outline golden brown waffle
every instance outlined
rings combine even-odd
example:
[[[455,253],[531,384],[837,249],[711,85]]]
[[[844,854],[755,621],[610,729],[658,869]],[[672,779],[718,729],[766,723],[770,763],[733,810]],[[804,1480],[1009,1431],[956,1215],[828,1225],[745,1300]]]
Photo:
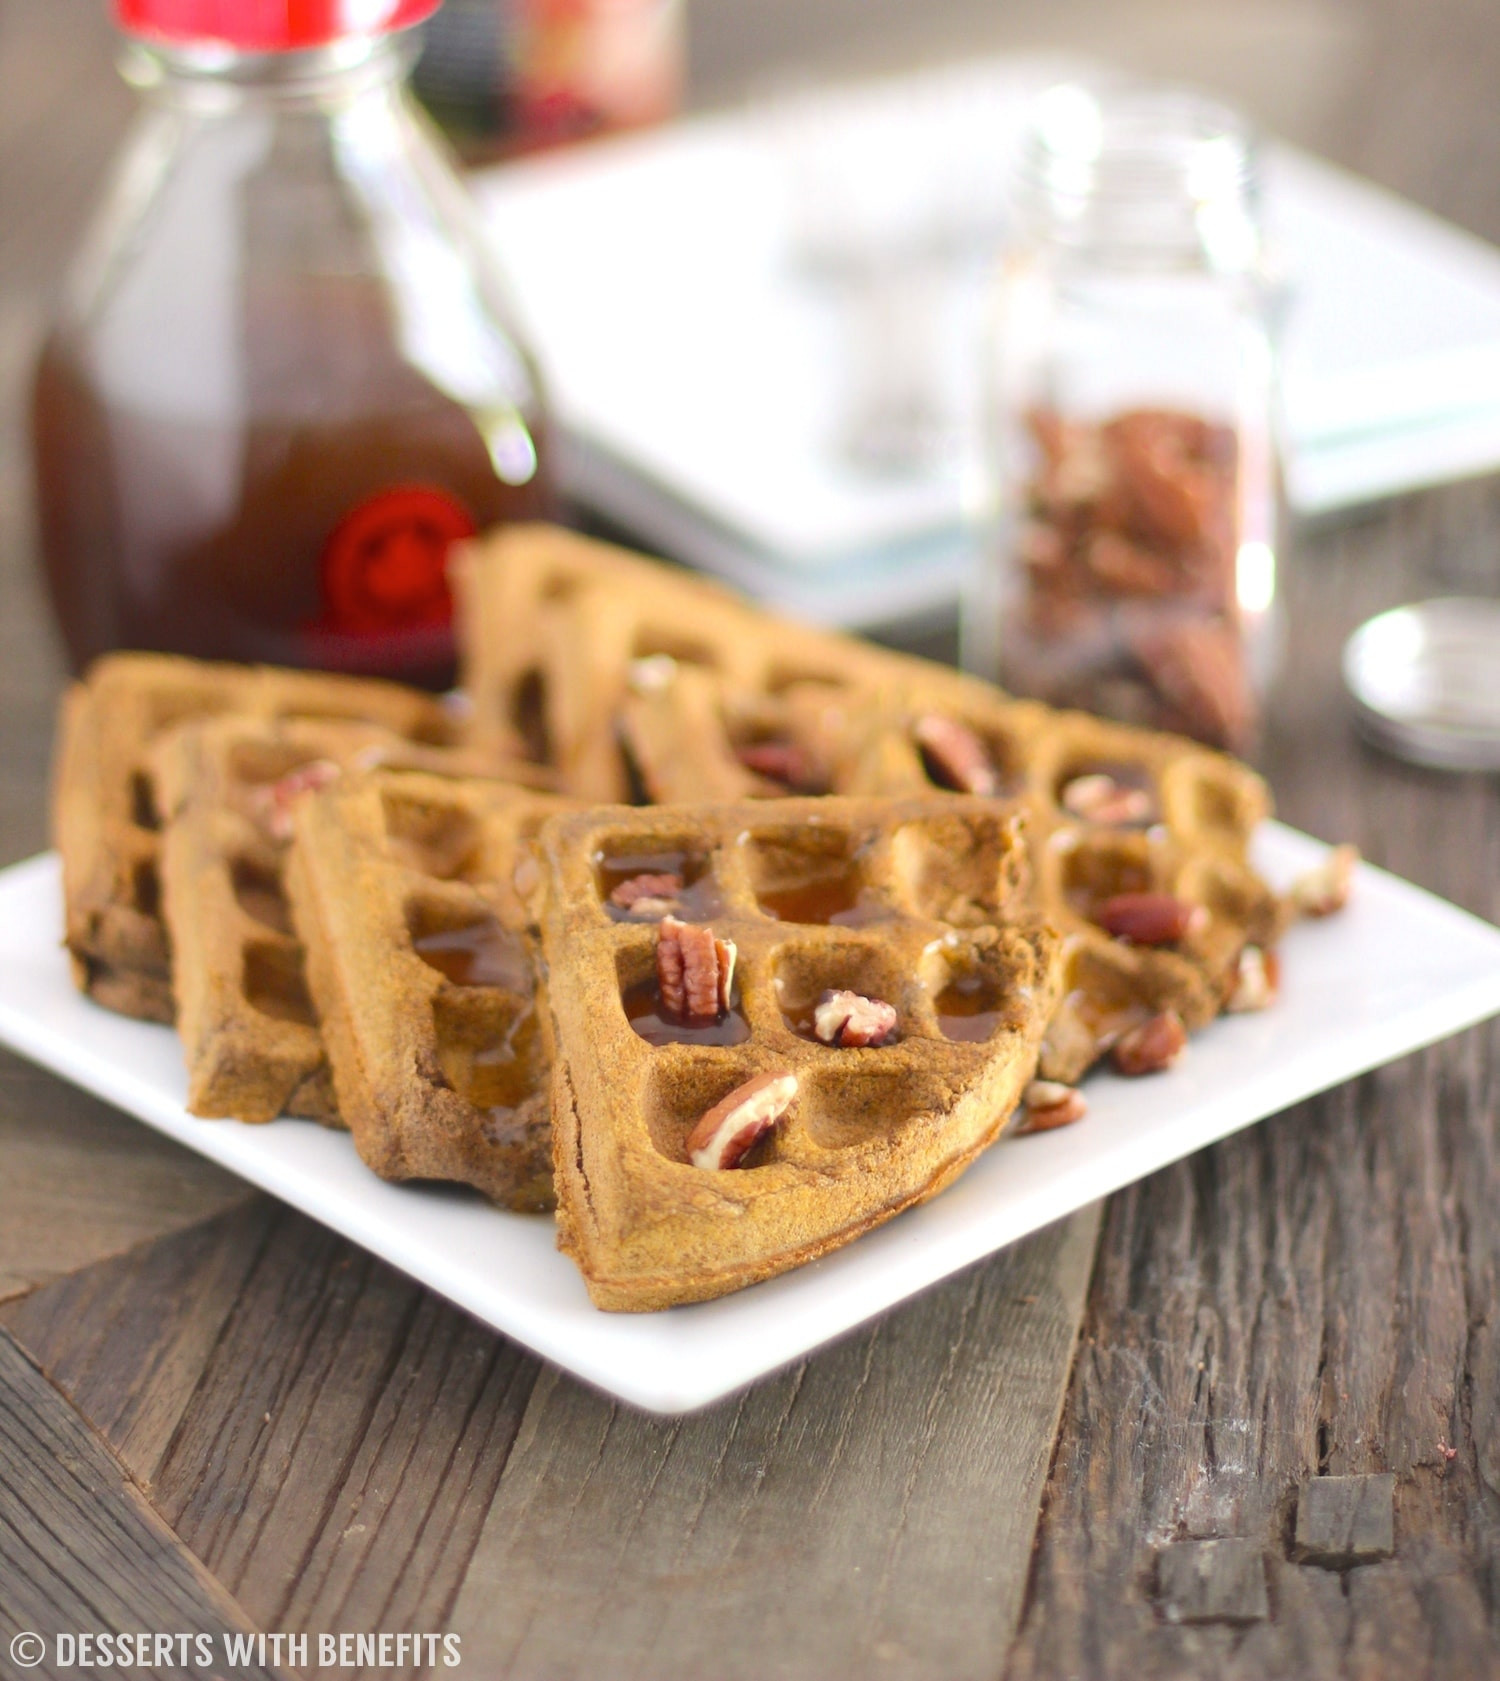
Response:
[[[943,1188],[1001,1131],[1029,1078],[1056,995],[1056,938],[1028,909],[1017,810],[1000,802],[932,797],[903,800],[795,799],[754,804],[598,809],[552,820],[540,835],[547,877],[542,929],[558,1049],[553,1108],[561,1245],[578,1262],[597,1306],[636,1311],[716,1296],[804,1263]],[[625,882],[660,874],[681,878],[668,895],[680,918],[739,948],[729,1013],[686,1031],[667,1012],[655,976],[663,904],[649,898],[640,913],[619,907]],[[791,1110],[741,1167],[714,1170],[689,1162],[686,1142],[700,1118],[751,1076],[793,1072],[800,1082]],[[847,989],[895,1008],[896,1042],[855,1047],[818,1042],[812,1020],[820,997]]]
[[[386,1179],[435,1179],[469,1183],[503,1206],[525,1211],[551,1208],[550,1028],[523,894],[538,876],[527,838],[564,803],[544,794],[504,785],[386,771],[339,783],[298,802],[287,880],[296,926],[305,943],[308,985],[321,1021],[340,1109],[364,1161]]]
[[[758,611],[728,590],[666,565],[549,525],[512,527],[461,552],[451,567],[457,599],[464,687],[474,703],[471,727],[476,744],[509,756],[522,755],[556,767],[566,792],[597,801],[625,800],[634,793],[617,738],[620,707],[632,685],[677,666],[712,672],[743,694],[774,697],[815,688],[826,696],[868,687],[901,672],[913,675],[922,663],[852,638],[818,630]]]
[[[189,1077],[188,1107],[194,1114],[263,1123],[285,1113],[335,1122],[336,1104],[281,877],[292,834],[292,803],[313,788],[376,764],[420,768],[447,775],[475,774],[478,758],[461,750],[418,746],[375,725],[313,720],[277,720],[232,714],[171,729],[156,743],[149,760],[164,824],[159,857],[163,911],[173,954],[173,994]]]
[[[1029,810],[1037,908],[1068,935],[1068,997],[1043,1055],[1046,1076],[1070,1083],[1123,1035],[1169,1009],[1192,1031],[1214,1018],[1230,994],[1244,947],[1264,948],[1277,937],[1280,909],[1247,861],[1248,839],[1270,808],[1264,783],[1240,763],[1185,740],[1007,698],[980,682],[932,666],[919,682],[887,682],[861,695],[744,696],[710,673],[679,668],[631,694],[622,708],[623,730],[647,793],[655,799],[762,797],[794,789],[870,796],[969,791],[1020,800]],[[1156,947],[1116,939],[1090,918],[1118,894],[1168,895],[1208,914],[1182,938]],[[1078,793],[1094,778],[1093,805]]]
[[[101,1003],[122,1013],[163,1021],[173,1020],[169,945],[160,913],[159,857],[161,814],[149,758],[151,744],[174,724],[235,712],[263,718],[360,720],[375,723],[416,742],[447,745],[458,735],[451,716],[435,697],[374,680],[199,662],[173,656],[126,653],[101,658],[64,699],[52,800],[54,837],[62,857],[66,908],[65,936],[77,984]]]
[[[841,783],[853,792],[903,794],[939,786],[962,788],[980,780],[987,792],[1021,801],[1027,810],[1037,909],[1065,934],[1065,995],[1042,1050],[1041,1073],[1069,1084],[1134,1029],[1169,1011],[1191,1032],[1213,1020],[1234,993],[1242,952],[1267,950],[1281,932],[1282,906],[1248,861],[1248,841],[1271,807],[1265,783],[1243,764],[1184,739],[1009,699],[970,681],[945,681],[886,692]],[[1174,900],[1188,926],[1177,938],[1152,943],[1167,902]],[[1139,937],[1116,937],[1129,926]]]

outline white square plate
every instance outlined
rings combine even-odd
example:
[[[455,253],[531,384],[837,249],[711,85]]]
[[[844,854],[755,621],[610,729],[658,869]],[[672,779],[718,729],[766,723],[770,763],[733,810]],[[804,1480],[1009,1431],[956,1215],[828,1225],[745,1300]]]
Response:
[[[1194,1040],[1178,1069],[1146,1080],[1090,1079],[1088,1118],[1071,1128],[1000,1142],[946,1193],[808,1267],[719,1301],[647,1315],[611,1315],[593,1309],[573,1265],[555,1249],[549,1220],[500,1212],[463,1193],[384,1184],[361,1165],[348,1136],[291,1119],[260,1127],[196,1120],[184,1110],[185,1075],[172,1031],[109,1014],[74,991],[62,949],[59,864],[48,854],[0,872],[0,1040],[332,1227],[539,1354],[635,1406],[662,1412],[690,1411],[738,1389],[993,1251],[1272,1112],[1500,1011],[1500,931],[1386,873],[1362,866],[1352,904],[1341,916],[1294,928],[1284,944],[1282,997],[1264,1014],[1222,1019]],[[1276,824],[1260,836],[1260,862],[1271,880],[1284,882],[1322,855],[1321,844]]]

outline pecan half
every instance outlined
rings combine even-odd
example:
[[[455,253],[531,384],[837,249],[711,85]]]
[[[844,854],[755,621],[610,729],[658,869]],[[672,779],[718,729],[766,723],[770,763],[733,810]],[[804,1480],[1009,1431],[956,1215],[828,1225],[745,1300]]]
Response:
[[[1169,1009],[1125,1032],[1114,1044],[1111,1054],[1114,1065],[1121,1074],[1134,1077],[1165,1070],[1178,1060],[1187,1043],[1187,1033],[1178,1013]]]
[[[1028,1086],[1023,1096],[1024,1111],[1020,1131],[1027,1133],[1049,1130],[1075,1123],[1087,1113],[1087,1101],[1076,1088],[1064,1083],[1035,1078]]]
[[[797,742],[789,740],[765,740],[746,744],[736,749],[736,758],[741,765],[756,774],[796,791],[812,791],[824,785],[824,777],[812,754]]]
[[[1144,946],[1158,946],[1175,943],[1201,930],[1208,920],[1207,910],[1165,892],[1119,893],[1105,900],[1096,910],[1093,920],[1113,937]]]
[[[713,1170],[735,1169],[754,1145],[773,1128],[796,1096],[798,1080],[793,1072],[768,1072],[754,1076],[730,1092],[699,1119],[686,1139],[686,1151],[693,1166]]]
[[[957,791],[982,796],[995,796],[999,791],[999,779],[989,753],[979,736],[967,726],[941,714],[927,714],[917,720],[913,728],[913,738],[929,761],[936,780]]]
[[[814,1011],[814,1029],[817,1039],[825,1044],[845,1048],[880,1046],[890,1043],[895,1033],[898,1017],[896,1009],[885,1001],[868,997],[847,989],[830,990],[824,992]]]
[[[1069,813],[1094,825],[1105,827],[1125,827],[1149,822],[1154,815],[1155,803],[1150,793],[1144,789],[1126,786],[1105,773],[1089,773],[1071,779],[1061,790],[1061,803]]]
[[[1243,948],[1237,961],[1229,995],[1224,1006],[1227,1013],[1249,1013],[1267,1008],[1275,1001],[1279,979],[1279,966],[1275,955],[1256,945],[1250,944]]]
[[[1322,917],[1341,909],[1347,904],[1352,886],[1354,870],[1360,856],[1358,849],[1349,843],[1334,847],[1320,863],[1293,882],[1289,897],[1296,914],[1311,917]]]
[[[252,796],[252,806],[256,818],[272,840],[288,843],[293,837],[292,807],[298,795],[325,787],[341,775],[339,764],[327,759],[315,759],[294,769],[274,782],[254,788]]]
[[[1119,596],[1168,597],[1181,593],[1184,584],[1178,568],[1162,554],[1112,532],[1097,532],[1088,542],[1083,553],[1089,570],[1107,592]]]
[[[657,978],[662,1004],[667,1013],[689,1024],[710,1024],[730,1007],[732,981],[737,952],[733,942],[717,939],[709,928],[682,922],[670,915],[663,918],[659,926],[656,959]]]
[[[1131,638],[1133,650],[1158,693],[1180,714],[1182,730],[1209,744],[1233,749],[1245,743],[1254,719],[1254,700],[1238,631],[1228,623],[1204,620],[1182,620],[1142,627]]]
[[[609,903],[616,908],[628,911],[633,915],[659,918],[669,914],[676,906],[684,885],[682,875],[675,873],[643,873],[615,885],[609,896]]]

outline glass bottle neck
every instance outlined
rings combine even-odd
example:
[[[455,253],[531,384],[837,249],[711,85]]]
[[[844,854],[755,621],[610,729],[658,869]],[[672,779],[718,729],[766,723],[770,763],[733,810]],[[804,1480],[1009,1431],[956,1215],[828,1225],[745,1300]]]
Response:
[[[250,104],[297,108],[335,107],[402,82],[414,63],[419,48],[411,30],[395,34],[350,37],[323,47],[276,53],[246,52],[217,43],[171,46],[128,40],[119,56],[122,77],[150,103],[208,116],[233,113]]]

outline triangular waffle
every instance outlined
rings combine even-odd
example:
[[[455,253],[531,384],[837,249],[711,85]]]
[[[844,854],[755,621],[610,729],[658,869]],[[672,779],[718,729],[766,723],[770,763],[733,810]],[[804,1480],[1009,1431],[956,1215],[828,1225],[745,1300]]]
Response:
[[[298,802],[287,880],[295,923],[306,949],[306,979],[321,1022],[342,1117],[366,1163],[385,1179],[435,1179],[468,1183],[506,1207],[533,1212],[553,1206],[549,1085],[551,1030],[524,898],[539,876],[527,840],[542,821],[565,807],[556,797],[502,784],[384,771],[339,782]]]
[[[1056,938],[1027,907],[1025,851],[1016,810],[999,802],[931,797],[902,800],[795,799],[695,807],[598,809],[553,819],[539,837],[547,874],[542,928],[558,1051],[553,1093],[560,1243],[578,1262],[596,1305],[632,1311],[709,1298],[801,1264],[943,1188],[997,1136],[1022,1096],[1057,995]],[[667,915],[737,947],[729,1012],[684,1032],[659,990],[658,944],[677,942]],[[796,1076],[797,1091],[783,1119],[741,1167],[713,1169],[688,1160],[687,1139],[721,1100],[756,1076]],[[818,1018],[827,993],[835,1014],[845,993],[892,1009],[893,1043],[848,1044],[847,1024]]]
[[[292,840],[292,804],[312,789],[356,770],[389,764],[455,775],[476,773],[479,761],[459,749],[419,746],[374,724],[308,719],[270,719],[236,714],[175,727],[158,740],[149,760],[163,823],[159,861],[163,909],[173,954],[173,993],[189,1078],[188,1108],[196,1114],[263,1123],[285,1113],[334,1122],[337,1112],[316,1016],[304,982],[302,948],[294,932],[283,879],[284,861]]]
[[[104,1005],[126,1014],[170,1022],[173,1018],[169,945],[160,913],[159,845],[162,818],[149,757],[152,744],[165,731],[189,720],[238,713],[265,718],[354,719],[374,723],[418,743],[442,745],[456,741],[458,731],[450,712],[434,697],[377,680],[208,663],[166,655],[127,653],[102,657],[69,692],[64,703],[52,794],[53,831],[62,858],[66,909],[65,936],[78,986]]]
[[[903,672],[914,676],[923,663],[862,641],[768,615],[726,589],[672,567],[554,526],[515,526],[461,551],[451,567],[458,604],[463,683],[473,702],[472,730],[475,743],[508,756],[522,754],[557,768],[564,790],[582,799],[625,800],[634,794],[617,739],[617,714],[633,678],[675,665],[714,673],[743,693],[773,696],[811,687],[829,695],[863,688]]]

